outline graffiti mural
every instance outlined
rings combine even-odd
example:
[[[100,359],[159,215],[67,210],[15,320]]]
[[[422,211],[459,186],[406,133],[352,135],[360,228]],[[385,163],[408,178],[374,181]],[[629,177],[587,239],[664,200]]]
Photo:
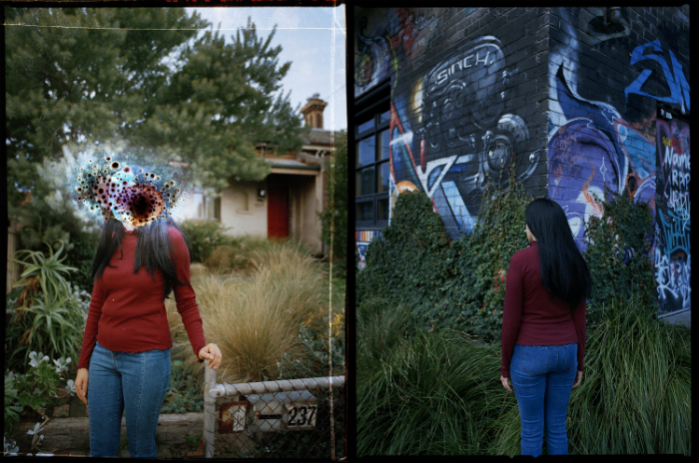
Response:
[[[603,212],[601,204],[594,197],[603,198],[605,186],[615,192],[625,191],[638,200],[647,202],[655,212],[654,196],[655,192],[655,147],[652,141],[623,119],[616,109],[604,103],[587,100],[572,92],[560,67],[555,79],[558,102],[563,112],[564,123],[552,133],[549,143],[549,197],[556,200],[565,210],[576,241],[581,250],[585,250],[584,237],[584,224],[592,215],[600,217]]]
[[[499,186],[505,186],[507,179],[506,171],[517,152],[525,151],[523,145],[531,139],[528,127],[522,117],[504,111],[505,103],[512,91],[512,80],[518,69],[508,69],[500,41],[494,36],[485,36],[458,46],[451,56],[431,69],[416,84],[412,94],[412,105],[402,97],[396,97],[392,109],[391,138],[391,170],[396,184],[407,183],[427,193],[444,222],[447,231],[452,239],[473,228],[479,211],[483,188],[489,177]],[[543,150],[538,150],[519,163],[518,180],[523,182],[530,178],[544,156]],[[417,112],[416,120],[419,126],[415,133],[410,128],[406,111],[410,106]]]
[[[675,52],[660,39],[637,46],[630,46],[628,22],[623,20],[614,28],[606,27],[597,17],[586,20],[590,25],[587,32],[599,41],[591,43],[581,30],[570,25],[572,21],[587,14],[583,8],[556,8],[553,13],[561,18],[561,27],[568,41],[553,46],[550,55],[551,112],[548,147],[549,197],[556,200],[564,208],[578,245],[584,251],[584,226],[590,216],[602,216],[603,210],[596,197],[602,198],[605,187],[649,204],[653,213],[655,230],[650,256],[653,261],[658,288],[659,311],[666,313],[691,308],[689,279],[691,274],[689,194],[690,171],[689,127],[681,121],[657,117],[657,102],[672,106],[677,113],[688,113],[691,107],[688,80]],[[600,73],[597,62],[589,59],[600,53],[611,59],[620,58],[628,70],[612,79]],[[672,34],[660,30],[658,34],[674,44]],[[589,95],[599,95],[602,84],[608,82],[605,95],[593,98]]]
[[[381,231],[355,231],[355,243],[356,247],[355,249],[356,255],[355,255],[358,268],[360,270],[364,269],[366,265],[366,253],[369,245],[371,241],[381,236]]]
[[[656,224],[657,244],[654,252],[660,307],[661,312],[671,312],[691,307],[691,292],[690,204],[689,190],[690,174],[690,127],[682,121],[657,119],[657,163],[658,167],[656,196],[657,210]]]
[[[355,63],[355,96],[374,86],[388,76],[388,70],[390,53],[389,46],[389,41],[386,37],[380,36],[367,36],[365,30],[367,26],[367,18],[363,17],[360,21],[360,27],[357,33],[358,51]]]
[[[429,42],[439,37],[444,9],[392,8],[385,10],[385,14],[359,17],[355,47],[355,98],[391,75],[395,79],[416,57],[425,53]]]
[[[664,75],[665,82],[670,88],[671,94],[664,97],[647,93],[641,90],[644,84],[652,73],[652,69],[644,69],[639,75],[625,90],[625,103],[628,104],[628,94],[636,94],[653,98],[657,100],[671,104],[678,104],[683,115],[690,110],[690,89],[681,66],[672,50],[669,51],[672,67],[672,72],[666,60],[662,55],[663,51],[659,41],[655,40],[644,45],[640,45],[633,50],[630,63],[632,65],[645,60],[652,60],[660,65]],[[649,53],[645,52],[649,50],[662,54]]]

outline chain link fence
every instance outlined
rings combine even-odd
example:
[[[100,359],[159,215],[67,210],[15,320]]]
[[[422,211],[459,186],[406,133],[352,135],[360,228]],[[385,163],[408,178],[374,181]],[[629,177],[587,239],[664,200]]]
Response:
[[[338,460],[345,456],[345,376],[339,376],[231,384],[216,384],[216,371],[206,365],[205,369],[204,402],[204,456],[211,459],[214,455],[214,449],[223,446],[237,458],[294,458],[313,459],[317,458]]]

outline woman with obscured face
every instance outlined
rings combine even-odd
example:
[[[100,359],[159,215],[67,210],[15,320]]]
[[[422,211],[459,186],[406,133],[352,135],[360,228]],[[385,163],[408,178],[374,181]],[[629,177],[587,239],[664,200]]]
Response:
[[[530,247],[518,251],[511,259],[506,279],[506,292],[503,312],[501,381],[505,389],[512,392],[508,379],[512,381],[521,417],[521,455],[542,455],[543,436],[545,432],[549,455],[569,453],[566,426],[567,408],[571,392],[582,380],[586,332],[586,300],[591,292],[591,277],[583,256],[576,245],[565,214],[560,205],[549,199],[536,199],[528,205],[525,212],[526,232]]]
[[[161,177],[137,167],[123,166],[107,157],[108,164],[102,168],[84,169],[78,178],[79,201],[94,211],[101,211],[105,218],[97,251],[91,270],[94,283],[75,384],[78,397],[88,406],[90,427],[90,456],[118,456],[122,413],[125,413],[129,453],[131,457],[157,457],[155,435],[161,408],[169,385],[171,340],[164,299],[174,292],[176,303],[192,347],[200,362],[206,359],[212,368],[219,368],[222,356],[216,344],[206,344],[195,294],[190,283],[190,256],[186,238],[167,212],[178,196],[174,181],[162,181]]]

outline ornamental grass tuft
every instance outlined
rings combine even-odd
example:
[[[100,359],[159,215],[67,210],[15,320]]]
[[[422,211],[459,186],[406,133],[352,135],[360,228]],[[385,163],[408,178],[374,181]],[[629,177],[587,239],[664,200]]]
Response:
[[[403,334],[411,329],[404,321],[407,308],[381,304],[378,300],[359,307],[357,315],[357,385],[358,455],[455,455],[462,454],[517,455],[520,451],[520,417],[514,394],[506,393],[499,380],[500,354],[499,344],[481,345],[465,340],[453,331],[444,330],[418,334],[408,341]],[[607,454],[691,454],[691,353],[689,328],[659,322],[652,311],[631,300],[623,302],[614,301],[606,320],[588,331],[585,371],[581,385],[572,392],[568,413],[569,453],[586,455]]]
[[[304,355],[304,350],[297,340],[300,325],[310,320],[323,320],[315,313],[327,311],[327,275],[321,266],[309,255],[301,251],[299,246],[289,242],[275,246],[273,251],[257,250],[251,254],[252,264],[256,271],[251,278],[231,278],[225,279],[212,275],[206,275],[192,280],[203,322],[203,327],[207,343],[216,343],[222,351],[223,359],[217,373],[217,382],[233,383],[276,379],[279,373],[279,364],[284,353],[301,359]],[[171,298],[165,301],[173,340],[187,343],[177,352],[173,352],[173,357],[180,359],[191,368],[195,377],[203,378],[204,363],[199,363],[191,351],[181,319],[176,310],[175,301]]]

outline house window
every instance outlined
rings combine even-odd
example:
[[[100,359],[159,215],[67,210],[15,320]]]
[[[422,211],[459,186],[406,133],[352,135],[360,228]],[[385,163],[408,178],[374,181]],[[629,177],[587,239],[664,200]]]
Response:
[[[221,204],[220,197],[216,198],[210,198],[204,195],[201,188],[195,188],[194,193],[194,199],[196,206],[196,218],[203,220],[213,220],[220,221],[220,214]]]
[[[355,119],[355,139],[354,160],[356,183],[355,197],[356,217],[356,224],[358,228],[381,228],[388,224],[389,212],[389,185],[390,173],[389,150],[390,101],[388,93],[384,91],[370,101],[358,106],[363,108],[357,111]]]

